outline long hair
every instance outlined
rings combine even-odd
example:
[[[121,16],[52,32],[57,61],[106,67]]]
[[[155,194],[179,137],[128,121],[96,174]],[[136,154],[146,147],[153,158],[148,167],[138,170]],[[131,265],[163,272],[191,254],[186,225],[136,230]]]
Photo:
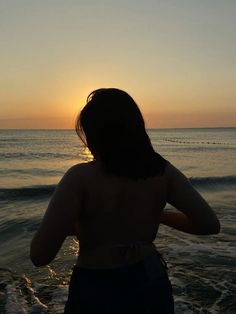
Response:
[[[88,147],[95,159],[99,157],[106,172],[114,175],[128,177],[134,179],[140,179],[163,174],[166,162],[164,158],[154,151],[150,140],[146,132],[144,120],[138,106],[130,95],[123,91],[115,88],[103,88],[94,91],[88,95],[86,106],[82,109],[76,121],[76,132],[84,144]]]

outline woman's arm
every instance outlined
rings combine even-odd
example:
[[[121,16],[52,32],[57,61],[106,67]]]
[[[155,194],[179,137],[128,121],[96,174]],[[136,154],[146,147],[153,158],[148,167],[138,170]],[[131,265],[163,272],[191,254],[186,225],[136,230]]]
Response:
[[[81,196],[81,186],[79,178],[79,174],[76,165],[68,170],[59,183],[50,201],[42,222],[31,243],[30,254],[31,260],[35,266],[42,266],[51,262],[55,257],[66,237],[74,232],[75,225],[78,220],[80,212]]]
[[[202,197],[194,188],[187,178],[177,169],[169,163],[167,165],[167,177],[168,181],[167,192],[167,202],[183,213],[167,212],[163,212],[161,216],[161,222],[176,229],[189,233],[193,234],[204,235],[211,234],[215,234],[219,233],[220,229],[220,224],[218,219],[214,212],[206,201]]]

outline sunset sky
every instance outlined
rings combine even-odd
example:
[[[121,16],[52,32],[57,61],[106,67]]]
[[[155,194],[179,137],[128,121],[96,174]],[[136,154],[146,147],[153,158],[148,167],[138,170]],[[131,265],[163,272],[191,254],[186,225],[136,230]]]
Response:
[[[72,128],[78,111],[82,108],[89,92],[100,87],[117,87],[125,90],[137,101],[144,115],[147,127],[218,127],[236,126],[236,0],[230,0],[75,0],[0,0],[0,128]]]

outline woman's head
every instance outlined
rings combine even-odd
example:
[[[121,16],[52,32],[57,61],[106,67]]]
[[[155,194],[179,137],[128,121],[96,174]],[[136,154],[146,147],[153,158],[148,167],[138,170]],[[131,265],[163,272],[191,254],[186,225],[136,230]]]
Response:
[[[114,174],[136,178],[143,177],[148,177],[142,169],[139,169],[139,167],[145,168],[146,161],[155,153],[145,129],[145,124],[141,113],[137,105],[131,96],[124,91],[114,88],[103,88],[94,91],[88,95],[86,106],[81,110],[76,122],[76,132],[87,147],[89,148],[95,159],[100,158],[106,171]]]

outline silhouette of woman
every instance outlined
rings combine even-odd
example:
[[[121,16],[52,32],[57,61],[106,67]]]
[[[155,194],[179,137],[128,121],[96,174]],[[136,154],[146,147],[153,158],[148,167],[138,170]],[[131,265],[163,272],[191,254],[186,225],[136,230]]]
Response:
[[[143,117],[134,100],[124,91],[113,88],[106,88],[93,91],[88,97],[87,103],[76,120],[76,132],[95,158],[90,162],[77,164],[68,170],[58,185],[52,197],[42,222],[31,243],[31,259],[35,266],[46,265],[53,260],[67,235],[76,235],[79,242],[78,258],[71,277],[68,298],[64,313],[107,313],[112,314],[119,313],[174,313],[174,306],[171,283],[168,278],[166,264],[153,244],[160,222],[186,233],[205,235],[219,233],[220,225],[215,213],[182,173],[155,151],[146,132]],[[163,211],[167,202],[176,208],[179,212]]]

